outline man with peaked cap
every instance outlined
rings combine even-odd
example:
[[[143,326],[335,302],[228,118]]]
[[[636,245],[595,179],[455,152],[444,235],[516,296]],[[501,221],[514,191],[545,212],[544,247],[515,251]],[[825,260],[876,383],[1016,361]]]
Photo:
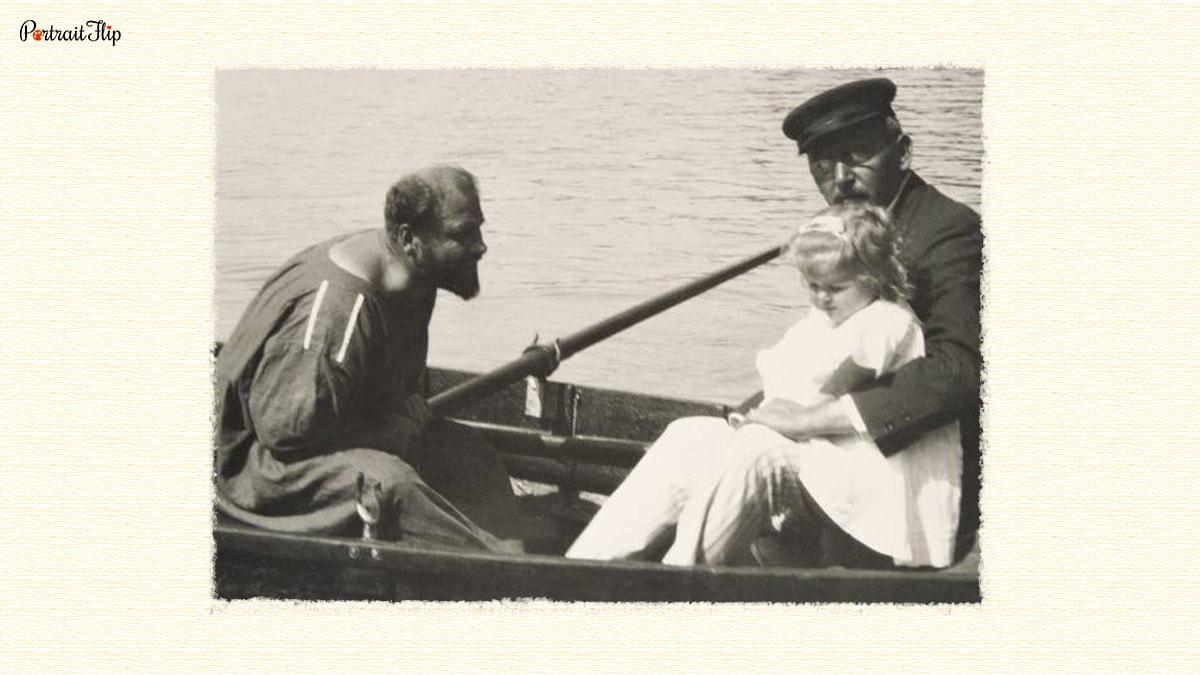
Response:
[[[972,547],[979,522],[980,436],[980,288],[983,238],[978,214],[928,185],[910,168],[914,142],[903,131],[892,107],[897,87],[887,78],[874,78],[848,83],[818,94],[791,111],[783,123],[783,134],[796,142],[823,197],[830,205],[858,199],[889,210],[902,240],[900,255],[914,287],[910,305],[923,324],[926,355],[894,373],[828,404],[807,408],[785,401],[769,401],[755,411],[756,417],[796,438],[847,433],[868,434],[886,456],[904,451],[919,435],[958,419],[963,449],[962,501],[956,559]],[[787,545],[789,536],[760,543],[759,553],[774,562],[784,562],[816,544],[820,555],[802,552],[809,563],[884,566],[888,563],[848,537],[819,512],[807,516],[806,546]],[[812,533],[814,521],[821,532]]]
[[[784,133],[796,142],[828,204],[863,203],[894,227],[901,244],[897,253],[912,287],[910,305],[922,324],[923,354],[895,370],[866,370],[853,356],[836,369],[843,382],[821,390],[828,402],[806,405],[791,399],[754,397],[727,420],[700,417],[677,420],[652,447],[567,552],[567,557],[594,559],[659,559],[663,541],[675,540],[661,560],[673,564],[751,564],[753,560],[770,565],[873,567],[947,565],[968,553],[978,528],[980,335],[981,221],[974,211],[944,196],[910,170],[912,141],[902,130],[891,105],[897,91],[890,80],[879,78],[845,84],[818,95],[793,110],[784,121]],[[807,471],[781,435],[794,441],[856,435],[872,440],[861,467],[880,466],[878,453],[895,460],[882,462],[888,469],[863,473]],[[897,519],[866,522],[851,516],[877,495],[901,496],[887,513]],[[908,548],[883,543],[907,528]],[[825,512],[832,489],[843,510]]]
[[[983,240],[979,215],[928,185],[910,169],[913,141],[903,132],[891,106],[897,89],[890,80],[879,78],[850,83],[819,94],[793,110],[784,121],[784,134],[795,140],[821,193],[830,204],[861,202],[886,211],[901,240],[898,254],[912,284],[911,307],[922,323],[924,355],[885,375],[837,388],[846,394],[815,406],[759,395],[744,403],[741,420],[692,418],[679,421],[656,443],[567,553],[568,558],[658,558],[660,544],[673,530],[675,543],[662,559],[673,564],[745,564],[757,561],[769,565],[831,566],[887,568],[911,563],[942,565],[962,557],[973,544],[978,524],[979,461],[980,291]],[[930,460],[929,448],[948,434],[954,455],[950,464],[922,464],[922,476],[900,489],[914,489],[912,512],[898,514],[908,525],[938,513],[923,554],[894,558],[868,546],[839,526],[816,498],[819,487],[787,457],[788,445],[718,441],[714,451],[709,442],[734,428],[741,439],[758,436],[754,424],[795,440],[858,434],[869,437],[891,466]],[[683,510],[695,505],[683,546],[678,539]],[[710,450],[732,460],[707,465]],[[869,488],[847,494],[852,503],[870,492]],[[847,373],[862,369],[853,358],[845,365]],[[838,475],[847,488],[857,477]],[[938,483],[924,491],[922,477]]]

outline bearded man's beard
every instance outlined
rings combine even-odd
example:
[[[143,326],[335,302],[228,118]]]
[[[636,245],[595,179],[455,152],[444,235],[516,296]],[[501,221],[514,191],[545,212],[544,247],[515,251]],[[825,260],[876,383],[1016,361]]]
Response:
[[[465,300],[469,300],[477,296],[480,290],[480,282],[477,267],[474,263],[470,265],[445,271],[439,280],[438,287],[447,290]]]
[[[480,290],[480,283],[476,259],[456,265],[452,265],[435,256],[427,256],[419,248],[412,256],[413,266],[423,281],[439,289],[444,289],[465,300],[469,300],[477,296]]]

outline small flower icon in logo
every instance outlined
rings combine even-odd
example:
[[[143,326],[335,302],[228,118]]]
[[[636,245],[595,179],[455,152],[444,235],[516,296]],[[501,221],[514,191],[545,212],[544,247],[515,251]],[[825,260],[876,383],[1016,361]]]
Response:
[[[42,38],[42,30],[38,29],[34,31],[33,32],[33,37],[36,41],[40,41]]]

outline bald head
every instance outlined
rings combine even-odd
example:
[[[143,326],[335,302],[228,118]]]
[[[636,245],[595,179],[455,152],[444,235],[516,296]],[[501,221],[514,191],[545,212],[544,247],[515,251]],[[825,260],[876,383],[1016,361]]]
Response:
[[[474,176],[460,167],[447,165],[435,165],[418,170],[401,178],[389,189],[385,204],[385,223],[389,237],[398,240],[400,226],[407,224],[415,234],[430,234],[439,228],[451,203],[465,201],[472,210],[479,211],[477,186]]]

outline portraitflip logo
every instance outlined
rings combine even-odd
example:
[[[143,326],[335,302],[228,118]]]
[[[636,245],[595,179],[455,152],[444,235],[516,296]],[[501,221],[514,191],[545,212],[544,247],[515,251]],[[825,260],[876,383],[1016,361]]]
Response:
[[[88,41],[97,42],[102,40],[111,42],[114,46],[121,37],[121,32],[102,20],[93,20],[69,29],[59,29],[52,25],[48,28],[39,28],[34,20],[26,20],[21,26],[19,32],[20,40],[24,42],[31,38],[36,42],[44,41],[48,42],[59,41]]]

